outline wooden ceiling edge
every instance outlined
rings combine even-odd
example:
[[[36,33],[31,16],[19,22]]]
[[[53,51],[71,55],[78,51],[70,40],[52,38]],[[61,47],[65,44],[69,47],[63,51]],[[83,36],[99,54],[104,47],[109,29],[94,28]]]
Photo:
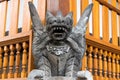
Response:
[[[29,30],[31,31],[19,33],[11,36],[7,36],[2,38],[0,38],[0,46],[11,45],[9,44],[14,44],[26,41],[28,41],[30,36],[31,34],[32,36],[31,32],[32,34],[32,30]]]
[[[120,47],[117,46],[112,44],[113,43],[106,42],[102,40],[94,38],[93,36],[87,35],[86,36],[86,41],[87,45],[90,45],[97,48],[102,49],[105,51],[111,52],[116,54],[120,54]]]

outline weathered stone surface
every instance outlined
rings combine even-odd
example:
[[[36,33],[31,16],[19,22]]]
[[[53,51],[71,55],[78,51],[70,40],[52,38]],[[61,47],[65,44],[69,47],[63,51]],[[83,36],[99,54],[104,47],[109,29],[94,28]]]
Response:
[[[77,80],[75,78],[69,77],[62,77],[56,76],[58,77],[47,77],[43,80]]]

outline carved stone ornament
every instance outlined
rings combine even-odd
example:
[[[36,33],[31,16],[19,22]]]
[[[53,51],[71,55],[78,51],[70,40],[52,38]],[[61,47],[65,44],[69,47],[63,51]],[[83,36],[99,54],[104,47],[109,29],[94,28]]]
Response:
[[[51,12],[47,11],[46,14],[46,24],[45,26],[42,24],[38,14],[32,2],[29,2],[29,7],[32,21],[33,25],[33,41],[32,48],[34,60],[35,68],[37,69],[32,70],[28,76],[28,80],[34,80],[38,78],[43,79],[46,77],[57,76],[72,77],[76,79],[76,78],[80,76],[77,75],[81,67],[81,62],[85,52],[86,48],[86,38],[85,40],[86,25],[88,21],[92,8],[93,4],[91,4],[86,8],[78,22],[76,26],[74,28],[73,25],[73,14],[74,13],[70,12],[65,16],[64,17],[60,11],[57,12],[56,16],[54,16]]]

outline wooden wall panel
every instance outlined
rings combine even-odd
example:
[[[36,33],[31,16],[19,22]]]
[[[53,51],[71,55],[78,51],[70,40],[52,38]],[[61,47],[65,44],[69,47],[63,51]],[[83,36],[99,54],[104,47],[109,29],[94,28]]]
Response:
[[[5,33],[5,29],[6,19],[7,7],[7,1],[3,1],[5,2],[0,3],[1,6],[0,11],[0,38],[3,37],[4,37]]]

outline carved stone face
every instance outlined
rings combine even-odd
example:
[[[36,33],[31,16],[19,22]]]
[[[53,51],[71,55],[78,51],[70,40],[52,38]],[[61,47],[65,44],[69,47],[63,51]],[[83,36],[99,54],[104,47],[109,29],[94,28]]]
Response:
[[[57,16],[53,16],[50,12],[47,12],[46,21],[46,28],[48,33],[51,38],[51,39],[59,41],[66,39],[69,35],[72,29],[73,22],[72,17],[72,13],[69,13],[67,16],[63,17],[61,13],[58,13]]]

